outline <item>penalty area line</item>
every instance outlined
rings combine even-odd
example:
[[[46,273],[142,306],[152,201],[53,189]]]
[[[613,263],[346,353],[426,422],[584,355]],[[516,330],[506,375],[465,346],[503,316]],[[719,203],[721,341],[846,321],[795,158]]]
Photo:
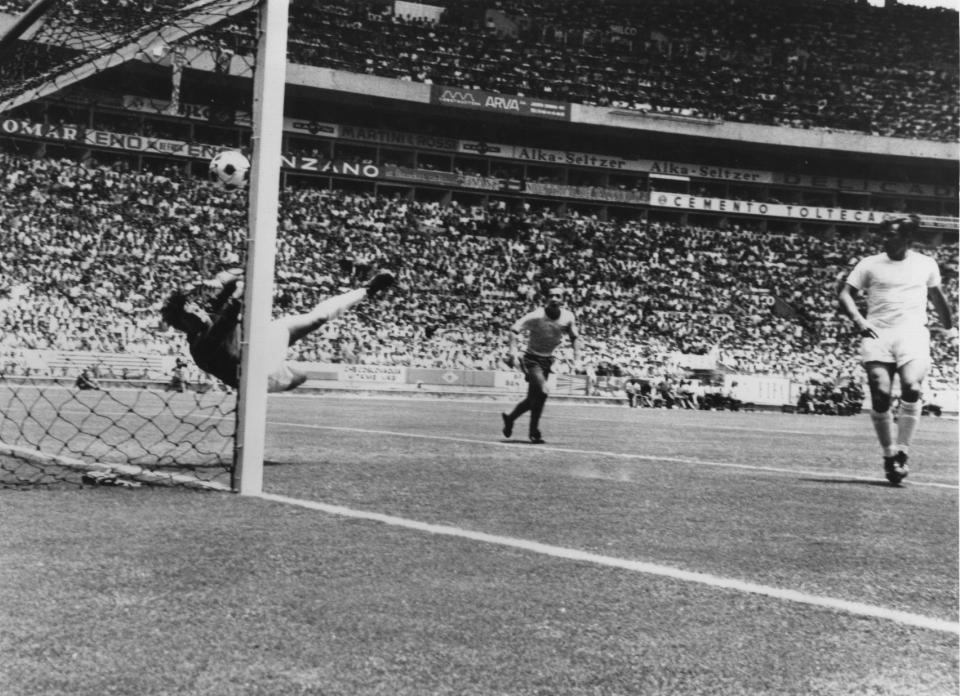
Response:
[[[927,630],[960,635],[960,623],[935,618],[858,602],[816,595],[703,573],[684,570],[663,565],[608,556],[522,539],[479,532],[448,525],[433,524],[389,515],[262,492],[258,497],[267,501],[296,506],[333,515],[381,523],[388,525],[431,534],[470,540],[539,554],[555,558],[636,572],[704,586],[712,588],[762,596],[773,599],[825,609],[856,616],[878,619]]]

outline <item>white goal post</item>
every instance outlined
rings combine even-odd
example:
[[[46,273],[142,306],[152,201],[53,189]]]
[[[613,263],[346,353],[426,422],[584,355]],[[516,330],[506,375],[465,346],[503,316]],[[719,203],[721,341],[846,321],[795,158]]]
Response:
[[[269,355],[266,341],[271,320],[280,177],[289,8],[289,0],[262,0],[260,7],[260,30],[253,87],[252,162],[249,196],[249,222],[244,297],[243,330],[237,421],[235,488],[241,495],[258,496],[262,491]]]

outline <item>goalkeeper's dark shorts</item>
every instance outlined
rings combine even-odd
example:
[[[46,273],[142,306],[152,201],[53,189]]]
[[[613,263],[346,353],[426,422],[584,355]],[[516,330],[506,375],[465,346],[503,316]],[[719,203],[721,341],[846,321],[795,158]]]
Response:
[[[541,370],[545,381],[551,373],[554,358],[550,356],[545,356],[537,355],[526,351],[521,360],[521,368],[525,376],[526,381],[530,382],[530,375],[533,370]]]

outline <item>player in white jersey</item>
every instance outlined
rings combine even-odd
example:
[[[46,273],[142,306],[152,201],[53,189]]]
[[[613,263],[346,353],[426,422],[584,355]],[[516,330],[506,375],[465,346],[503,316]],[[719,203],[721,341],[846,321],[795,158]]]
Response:
[[[932,303],[942,324],[941,330],[953,331],[951,311],[942,291],[939,267],[935,259],[909,249],[919,228],[919,217],[911,216],[881,222],[880,231],[886,235],[883,252],[861,259],[850,273],[839,294],[840,308],[856,325],[861,337],[861,358],[867,374],[872,404],[871,416],[883,453],[885,476],[895,486],[907,475],[909,447],[920,418],[922,409],[922,383],[930,367],[930,332],[927,328],[927,301]],[[891,390],[895,374],[900,377],[901,405],[895,435],[892,408]],[[867,313],[863,316],[856,303],[861,294],[866,295]]]
[[[574,313],[560,306],[565,292],[558,287],[548,290],[546,304],[520,318],[511,328],[511,353],[524,373],[528,386],[526,397],[508,414],[502,413],[504,437],[511,437],[514,423],[523,413],[530,412],[529,437],[531,443],[540,444],[544,442],[539,429],[539,423],[549,392],[547,381],[554,361],[553,352],[562,342],[564,336],[569,336],[574,355],[574,364],[580,364],[579,336]],[[521,334],[526,331],[528,335],[526,352],[520,355],[518,350]]]

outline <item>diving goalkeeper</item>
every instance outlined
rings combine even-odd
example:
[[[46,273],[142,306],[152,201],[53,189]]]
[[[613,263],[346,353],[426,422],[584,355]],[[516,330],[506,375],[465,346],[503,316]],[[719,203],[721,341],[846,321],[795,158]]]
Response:
[[[223,273],[222,287],[208,308],[204,309],[184,291],[178,290],[168,297],[161,310],[161,316],[166,323],[186,334],[190,352],[197,366],[232,387],[237,389],[239,382],[241,331],[240,321],[242,305],[243,283],[238,273]],[[306,376],[286,361],[286,348],[367,298],[372,298],[395,283],[393,274],[383,270],[374,275],[367,285],[323,301],[308,313],[275,319],[269,324],[268,349],[271,362],[268,379],[268,392],[292,391],[306,380]]]

